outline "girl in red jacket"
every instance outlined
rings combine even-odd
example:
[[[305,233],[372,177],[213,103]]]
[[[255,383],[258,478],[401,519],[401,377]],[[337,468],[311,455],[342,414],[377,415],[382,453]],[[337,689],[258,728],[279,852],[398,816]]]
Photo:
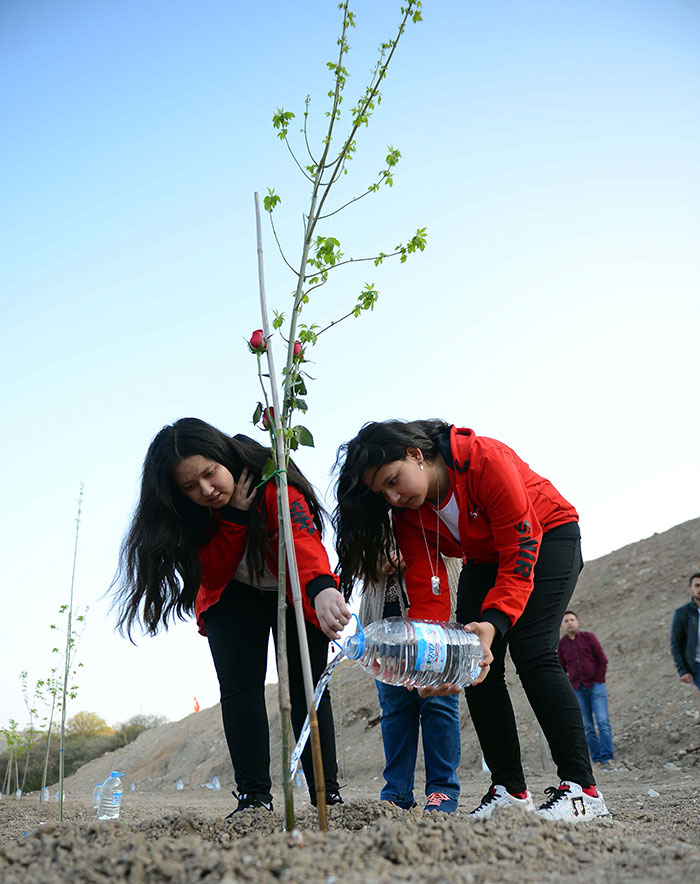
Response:
[[[278,516],[276,483],[260,484],[260,476],[271,450],[244,436],[230,437],[196,418],[184,418],[158,432],[150,445],[144,463],[140,499],[122,547],[117,602],[120,608],[119,627],[128,634],[137,622],[153,635],[172,618],[195,614],[200,633],[208,639],[220,686],[223,723],[238,790],[238,807],[231,815],[256,806],[272,810],[268,726],[264,691],[269,633],[277,640],[277,591]],[[316,683],[327,663],[328,638],[335,638],[350,617],[322,543],[322,511],[311,485],[291,461],[288,473],[291,514],[313,677]],[[293,727],[298,738],[307,714],[297,634],[288,584],[287,637]],[[327,804],[342,803],[338,789],[332,708],[326,690],[318,710]],[[316,800],[311,757],[308,746],[301,758],[313,804]]]
[[[505,651],[508,646],[526,694],[547,739],[561,782],[547,791],[549,798],[536,812],[545,818],[581,821],[608,814],[603,798],[595,787],[579,705],[556,655],[560,624],[582,566],[577,512],[548,480],[533,472],[511,448],[496,440],[436,420],[411,422],[391,421],[365,424],[356,437],[341,447],[338,459],[337,506],[334,516],[342,589],[348,597],[356,580],[375,582],[378,560],[390,550],[394,536],[406,563],[405,580],[411,618],[448,619],[450,601],[442,555],[464,557],[457,602],[456,618],[481,639],[485,654],[482,677],[464,693],[493,782],[472,815],[487,819],[498,806],[514,805],[534,811],[532,798],[526,787],[515,720],[504,677]],[[435,614],[435,599],[442,600],[443,615]],[[456,688],[444,685],[437,693],[457,692]]]

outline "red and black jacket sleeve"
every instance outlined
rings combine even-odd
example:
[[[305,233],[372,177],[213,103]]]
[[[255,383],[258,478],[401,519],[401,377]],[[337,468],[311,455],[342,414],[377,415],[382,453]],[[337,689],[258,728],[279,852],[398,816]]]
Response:
[[[288,491],[293,540],[301,588],[302,605],[305,619],[319,627],[313,601],[319,593],[328,588],[338,589],[338,577],[332,573],[327,553],[307,502],[301,491],[294,486],[289,486]],[[277,489],[272,481],[266,490],[267,520],[269,532],[276,539],[278,535]],[[277,545],[271,552],[276,570]],[[291,586],[287,578],[287,594],[291,601]]]
[[[494,548],[498,556],[498,570],[495,583],[482,604],[482,619],[493,624],[502,633],[512,626],[522,614],[533,588],[534,569],[539,553],[543,533],[519,468],[510,450],[504,447],[490,450],[483,458],[478,475],[475,480],[475,496],[484,510],[490,524]]]

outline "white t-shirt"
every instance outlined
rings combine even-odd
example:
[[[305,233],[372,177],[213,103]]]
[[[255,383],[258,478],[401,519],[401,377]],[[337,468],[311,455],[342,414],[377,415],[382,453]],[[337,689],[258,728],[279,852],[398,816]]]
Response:
[[[447,503],[437,511],[438,516],[448,529],[455,540],[460,543],[459,531],[458,528],[459,510],[455,494],[451,493]]]

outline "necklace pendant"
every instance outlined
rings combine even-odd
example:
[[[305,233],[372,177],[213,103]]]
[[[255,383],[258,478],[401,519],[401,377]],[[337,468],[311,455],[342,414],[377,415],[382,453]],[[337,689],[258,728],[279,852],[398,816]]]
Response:
[[[431,579],[431,583],[432,593],[437,596],[441,594],[440,580],[440,576],[432,576]]]

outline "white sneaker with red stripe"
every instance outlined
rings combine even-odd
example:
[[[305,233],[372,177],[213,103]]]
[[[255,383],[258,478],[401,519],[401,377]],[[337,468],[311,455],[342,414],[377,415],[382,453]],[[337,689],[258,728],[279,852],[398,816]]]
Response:
[[[586,822],[598,818],[610,816],[602,795],[598,790],[595,796],[588,795],[579,784],[568,781],[563,781],[556,787],[550,787],[545,790],[545,794],[550,794],[549,799],[537,809],[536,814],[542,818],[556,821],[561,820],[572,822]]]
[[[536,810],[529,790],[523,793],[523,797],[511,794],[501,785],[493,785],[483,797],[479,806],[470,812],[469,816],[475,819],[485,820],[490,818],[496,809],[511,806],[519,807],[524,810],[530,812]]]

